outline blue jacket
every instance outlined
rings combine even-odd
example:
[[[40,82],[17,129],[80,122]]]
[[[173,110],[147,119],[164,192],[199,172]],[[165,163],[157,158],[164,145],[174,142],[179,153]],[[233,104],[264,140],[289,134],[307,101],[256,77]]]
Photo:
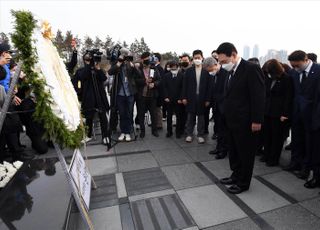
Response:
[[[5,69],[7,73],[5,79],[4,79],[0,81],[0,86],[1,84],[4,88],[6,92],[7,93],[9,89],[10,85],[10,75],[11,75],[10,73],[9,64],[5,65],[2,67]]]

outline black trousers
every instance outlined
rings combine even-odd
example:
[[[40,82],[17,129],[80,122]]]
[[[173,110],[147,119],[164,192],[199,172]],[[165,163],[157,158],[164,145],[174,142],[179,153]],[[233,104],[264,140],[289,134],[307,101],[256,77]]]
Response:
[[[140,111],[140,106],[141,106],[140,104],[141,96],[137,94],[135,94],[134,97],[136,109],[137,113],[134,119],[134,122],[133,123],[137,125],[140,125],[139,117]]]
[[[32,148],[39,154],[44,154],[48,152],[48,147],[47,143],[43,138],[43,136],[45,132],[45,130],[42,124],[34,120],[33,116],[33,112],[29,112],[27,113],[21,113],[20,115],[20,119],[25,126],[26,128],[26,133],[30,139],[32,143]],[[35,109],[36,104],[29,98],[25,98],[27,99],[24,99],[19,108],[21,111],[26,110],[30,110]]]
[[[163,103],[162,108],[162,114],[163,118],[167,118],[167,104],[165,103]]]
[[[219,119],[219,117],[216,117],[220,115],[216,113],[219,113],[218,104],[215,102],[211,102],[212,114],[213,120],[214,121],[213,128],[213,134],[216,134],[217,136],[218,130],[218,125],[217,125],[219,121],[216,119]],[[209,111],[209,115],[210,116],[210,113]],[[209,117],[209,119],[211,118]]]
[[[178,104],[177,109],[177,115],[180,119],[180,121],[178,125],[177,123],[176,129],[176,133],[181,135],[183,135],[185,132],[187,117],[186,109],[185,105],[181,104]]]
[[[256,133],[252,133],[250,125],[244,126],[236,128],[227,128],[229,147],[229,161],[232,172],[231,178],[236,181],[236,184],[240,187],[244,189],[248,189],[250,185],[251,180],[254,166],[256,146]]]
[[[111,108],[110,115],[110,127],[112,131],[116,131],[117,129],[117,128],[119,121],[118,117],[119,113],[118,109],[115,107],[113,108]]]
[[[218,109],[215,112],[215,120],[216,132],[218,136],[217,140],[217,144],[216,149],[222,152],[224,152],[228,151],[227,132],[226,128],[227,129],[224,116],[221,113]]]
[[[312,132],[302,120],[303,119],[299,119],[299,120],[293,123],[292,126],[292,147],[291,164],[297,165],[300,166],[305,169],[310,169],[311,162],[312,140]]]
[[[279,117],[267,117],[266,115],[264,122],[263,134],[264,140],[264,154],[266,159],[266,163],[273,164],[278,164],[279,160],[282,150],[286,134],[286,129],[287,125],[285,120],[285,122],[281,122]]]
[[[185,116],[185,110],[184,105],[170,102],[171,103],[165,103],[165,104],[167,111],[167,131],[168,133],[172,133],[172,118],[174,113],[176,116],[176,133],[177,135],[181,135],[184,133],[185,127],[185,121],[186,123]]]
[[[141,96],[138,101],[139,101],[139,109],[138,114],[139,112],[139,123],[141,131],[145,131],[145,114],[148,110],[149,111],[151,118],[151,123],[152,121],[151,128],[152,126],[152,131],[156,131],[157,130],[156,123],[156,115],[157,99],[152,97],[145,97]]]
[[[44,154],[48,152],[48,146],[46,141],[44,140],[43,140],[42,136],[29,136],[30,140],[31,138],[32,144],[32,148],[39,154]]]
[[[101,130],[102,138],[107,137],[108,127],[108,121],[106,115],[106,111],[101,111],[97,112],[99,117]],[[86,126],[88,126],[88,137],[92,137],[92,133],[94,116],[96,112],[95,110],[89,110],[91,111],[86,111],[84,114],[86,121]]]
[[[18,137],[16,133],[3,133],[3,131],[0,135],[0,164],[5,158],[5,146],[7,145],[14,159],[15,158],[16,158],[19,153],[19,142]]]
[[[209,127],[210,111],[211,107],[209,106],[205,108],[204,117],[205,133],[209,133],[208,128]]]
[[[312,131],[312,148],[310,160],[311,164],[311,168],[313,171],[314,177],[320,180],[320,129],[319,129],[315,131]]]

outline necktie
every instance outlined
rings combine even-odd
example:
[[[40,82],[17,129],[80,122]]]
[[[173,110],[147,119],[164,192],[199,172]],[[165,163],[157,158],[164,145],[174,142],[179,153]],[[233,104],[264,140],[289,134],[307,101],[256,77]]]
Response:
[[[303,71],[302,74],[301,83],[302,87],[305,83],[307,76],[306,75],[306,71]]]
[[[234,70],[232,70],[229,72],[229,76],[227,84],[227,88],[229,89],[231,84],[232,79],[234,75]]]

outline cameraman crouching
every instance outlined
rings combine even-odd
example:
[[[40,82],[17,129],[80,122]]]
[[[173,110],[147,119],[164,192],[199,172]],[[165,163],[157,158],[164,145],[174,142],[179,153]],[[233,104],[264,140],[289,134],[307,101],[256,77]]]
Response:
[[[96,50],[87,51],[83,58],[85,66],[79,69],[78,69],[75,75],[75,79],[81,82],[81,91],[79,95],[80,97],[82,111],[86,120],[86,125],[88,128],[88,132],[87,136],[83,142],[87,142],[92,139],[92,135],[93,121],[95,112],[98,112],[100,122],[102,137],[103,144],[107,144],[108,123],[106,113],[109,109],[109,104],[107,98],[105,89],[103,83],[108,79],[100,67],[101,53]]]
[[[120,51],[121,55],[119,57],[117,63],[112,66],[108,72],[109,75],[114,75],[115,77],[113,84],[113,90],[115,90],[116,104],[120,117],[120,126],[121,134],[118,139],[120,141],[131,141],[131,135],[130,135],[133,130],[133,113],[134,97],[137,92],[135,79],[139,78],[139,74],[134,66],[132,62],[133,58],[127,49],[123,48]]]

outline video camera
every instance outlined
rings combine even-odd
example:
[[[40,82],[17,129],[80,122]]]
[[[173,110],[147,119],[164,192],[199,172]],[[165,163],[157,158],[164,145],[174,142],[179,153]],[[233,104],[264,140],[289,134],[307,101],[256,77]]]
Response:
[[[133,61],[133,57],[130,51],[126,48],[122,47],[118,44],[117,44],[109,50],[107,50],[107,59],[111,61],[111,62],[115,62],[120,61],[120,62],[127,61],[131,62]]]
[[[102,59],[102,53],[103,55],[102,51],[101,53],[99,49],[93,49],[91,50],[86,50],[86,52],[85,56],[87,56],[88,54],[90,61],[90,63],[94,64],[96,63],[100,63]]]
[[[149,58],[150,63],[150,67],[153,68],[155,67],[157,62],[158,62],[158,58],[154,55],[151,55]]]

